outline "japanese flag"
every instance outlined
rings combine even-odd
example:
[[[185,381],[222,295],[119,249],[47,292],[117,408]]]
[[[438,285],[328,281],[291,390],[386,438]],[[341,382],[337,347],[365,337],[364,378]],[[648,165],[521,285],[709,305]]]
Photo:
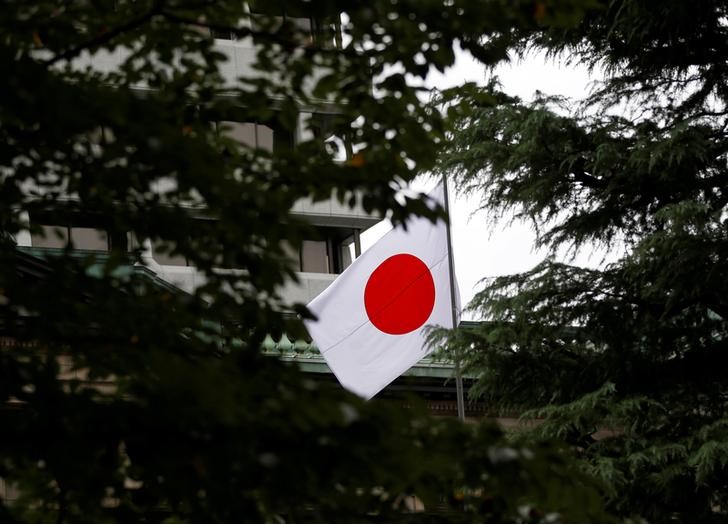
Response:
[[[435,223],[423,218],[412,218],[407,223],[407,229],[400,227],[393,229],[359,257],[322,293],[307,306],[317,317],[317,321],[306,321],[306,327],[330,368],[344,387],[368,400],[430,352],[426,342],[426,326],[432,325],[452,328],[453,322],[448,253],[447,224],[441,220]],[[444,200],[443,184],[439,184],[428,196],[442,204]]]

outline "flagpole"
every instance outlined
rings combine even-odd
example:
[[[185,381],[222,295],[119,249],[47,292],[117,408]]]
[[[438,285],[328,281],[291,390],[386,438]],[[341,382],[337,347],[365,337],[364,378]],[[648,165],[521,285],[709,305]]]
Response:
[[[442,179],[444,198],[444,208],[448,216],[446,231],[449,271],[450,293],[452,320],[453,329],[458,325],[457,315],[458,315],[455,293],[454,262],[453,257],[451,233],[450,227],[451,223],[450,219],[451,215],[450,211],[447,178],[443,173]],[[460,358],[457,354],[455,360],[455,370],[456,392],[458,417],[461,421],[465,419],[464,395]]]

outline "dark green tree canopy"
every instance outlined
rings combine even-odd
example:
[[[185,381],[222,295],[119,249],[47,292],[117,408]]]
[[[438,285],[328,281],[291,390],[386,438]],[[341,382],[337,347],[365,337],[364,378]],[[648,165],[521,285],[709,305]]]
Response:
[[[187,0],[8,1],[0,6],[0,304],[3,344],[0,348],[0,477],[6,490],[0,496],[2,522],[328,522],[415,519],[503,522],[602,521],[598,499],[559,448],[547,445],[513,446],[492,426],[468,427],[328,390],[258,350],[265,334],[290,329],[291,306],[278,295],[282,284],[296,277],[283,245],[298,245],[311,227],[290,213],[297,200],[334,198],[401,220],[413,213],[434,215],[420,198],[403,198],[399,191],[421,171],[432,167],[448,126],[445,117],[425,102],[407,80],[453,64],[455,41],[489,64],[504,57],[503,37],[515,27],[568,26],[584,12],[580,1],[540,2],[401,1],[223,2]],[[40,223],[61,224],[71,218],[100,220],[111,234],[110,250],[104,255],[67,248],[42,256],[17,247],[19,236],[41,233]],[[205,281],[193,293],[182,293],[149,271],[139,245],[148,240],[197,267]],[[316,129],[299,141],[279,140],[272,147],[241,147],[227,135],[225,122],[255,122],[290,135],[298,129],[300,112],[317,112]],[[214,39],[218,34],[256,50],[254,65],[231,80],[228,57]],[[414,494],[439,516],[404,514],[406,499]],[[295,20],[304,11],[316,21],[314,29],[302,30]]]
[[[551,249],[600,247],[611,250],[615,260],[602,269],[587,269],[559,262],[553,256],[524,274],[490,279],[470,306],[490,321],[480,329],[455,333],[452,347],[464,355],[468,368],[479,376],[475,392],[506,408],[533,409],[530,414],[543,420],[534,433],[562,438],[580,454],[587,469],[610,485],[612,507],[625,516],[640,515],[652,522],[723,522],[727,514],[727,399],[728,241],[728,72],[725,61],[728,33],[726,2],[653,2],[627,0],[606,2],[602,8],[589,11],[580,23],[567,29],[543,28],[514,32],[508,46],[516,53],[534,50],[600,70],[605,78],[581,101],[538,96],[530,103],[500,93],[495,82],[479,93],[476,110],[461,117],[450,150],[442,162],[442,169],[454,173],[462,189],[482,193],[482,207],[492,213],[531,221],[538,228],[540,245]]]

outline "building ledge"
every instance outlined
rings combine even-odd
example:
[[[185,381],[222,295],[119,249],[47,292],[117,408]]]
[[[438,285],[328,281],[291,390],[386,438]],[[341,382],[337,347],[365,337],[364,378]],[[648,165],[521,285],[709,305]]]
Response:
[[[325,360],[314,343],[303,339],[291,340],[286,334],[282,334],[277,342],[268,334],[262,344],[264,354],[278,358],[283,361],[297,364],[303,372],[333,374]],[[455,364],[450,360],[434,358],[430,355],[421,360],[414,366],[404,373],[404,376],[446,379],[455,378]]]

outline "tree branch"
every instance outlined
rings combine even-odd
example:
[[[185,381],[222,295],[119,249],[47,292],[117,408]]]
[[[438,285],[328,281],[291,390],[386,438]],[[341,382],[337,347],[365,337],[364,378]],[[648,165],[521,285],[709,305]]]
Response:
[[[59,486],[58,501],[59,507],[56,520],[56,524],[63,524],[66,519],[66,505],[65,490]]]
[[[132,19],[125,23],[77,45],[70,48],[54,56],[46,61],[46,65],[51,66],[61,61],[71,59],[77,56],[84,50],[94,48],[106,43],[118,36],[124,33],[132,30],[145,24],[155,16],[161,13],[165,2],[159,1],[148,11],[137,17]]]

